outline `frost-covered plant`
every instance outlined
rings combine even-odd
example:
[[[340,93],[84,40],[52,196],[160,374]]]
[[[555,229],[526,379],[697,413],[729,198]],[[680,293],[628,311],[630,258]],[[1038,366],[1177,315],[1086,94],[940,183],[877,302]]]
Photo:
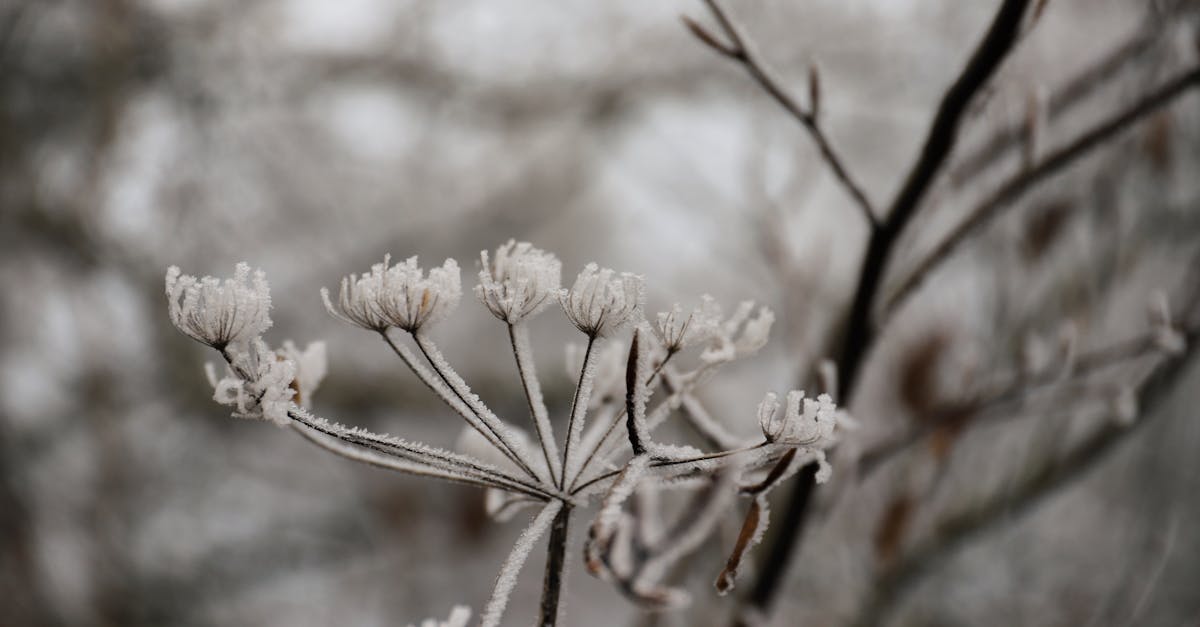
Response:
[[[234,416],[268,420],[344,457],[387,469],[486,488],[488,513],[503,520],[529,505],[540,508],[503,565],[480,620],[483,625],[499,624],[521,567],[542,535],[550,536],[539,624],[557,624],[571,512],[597,500],[600,507],[589,527],[584,552],[586,568],[641,605],[657,608],[677,607],[687,602],[687,594],[664,583],[667,569],[708,539],[740,495],[753,499],[740,534],[715,585],[722,594],[733,587],[743,555],[761,539],[767,525],[766,492],[808,463],[820,463],[819,481],[830,475],[823,451],[835,442],[840,414],[828,395],[809,400],[799,391],[789,393],[783,414],[772,392],[757,410],[763,438],[744,442],[728,433],[704,411],[694,394],[723,364],[751,355],[765,344],[774,315],[744,302],[727,319],[709,296],[687,316],[678,305],[659,315],[653,327],[643,318],[644,284],[642,277],[587,265],[569,289],[561,289],[561,264],[552,254],[512,240],[491,255],[483,251],[476,296],[507,329],[528,406],[533,436],[496,415],[453,368],[427,332],[453,312],[461,297],[460,271],[454,259],[424,273],[414,257],[392,267],[389,256],[364,275],[343,278],[336,300],[322,289],[325,306],[334,317],[378,334],[413,373],[467,423],[456,452],[338,424],[312,414],[307,408],[325,370],[325,346],[318,342],[301,351],[289,341],[273,351],[260,335],[269,328],[270,297],[265,277],[240,263],[232,280],[189,277],[172,266],[166,279],[171,320],[187,335],[220,351],[227,365],[222,377],[211,364],[207,369],[217,402],[235,407]],[[577,383],[562,438],[556,437],[536,372],[526,323],[556,300],[585,338],[585,347],[571,352]],[[717,448],[709,451],[655,441],[654,431],[677,411]],[[692,502],[675,523],[664,527],[658,495],[662,490],[690,491]],[[691,347],[701,348],[694,365],[680,370],[678,357]],[[445,624],[462,625],[467,619],[466,608],[457,608]],[[628,348],[615,335],[632,327]],[[662,387],[664,397],[651,405],[654,391]]]

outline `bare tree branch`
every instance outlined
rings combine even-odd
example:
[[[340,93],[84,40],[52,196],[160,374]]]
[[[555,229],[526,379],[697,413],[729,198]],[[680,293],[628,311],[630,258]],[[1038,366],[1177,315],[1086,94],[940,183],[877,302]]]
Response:
[[[1059,89],[1049,96],[1046,106],[1046,114],[1049,122],[1062,117],[1084,102],[1100,88],[1110,84],[1113,78],[1125,68],[1142,59],[1161,38],[1162,30],[1160,26],[1145,28],[1074,77]],[[977,148],[959,160],[947,173],[948,179],[960,183],[973,178],[1000,160],[1025,141],[1025,123],[1019,122],[998,130]]]
[[[948,258],[970,235],[999,215],[1001,210],[1009,206],[1035,185],[1061,170],[1120,133],[1141,119],[1167,105],[1200,84],[1200,67],[1194,67],[1153,91],[1134,104],[1093,127],[1065,146],[1047,156],[1033,168],[1014,175],[971,211],[968,217],[923,258],[899,285],[890,299],[887,309],[891,312],[918,288],[934,269]]]
[[[878,625],[883,623],[886,615],[904,593],[955,551],[1000,523],[1027,512],[1092,469],[1122,442],[1150,420],[1178,384],[1194,360],[1197,334],[1193,332],[1188,338],[1188,349],[1184,354],[1163,360],[1146,379],[1138,394],[1138,402],[1144,418],[1127,427],[1116,420],[1102,426],[1065,454],[1052,458],[1028,474],[1011,488],[988,500],[979,507],[974,507],[943,520],[931,537],[908,551],[906,555],[877,579],[869,599],[857,621],[859,625]]]
[[[729,42],[725,43],[690,18],[683,17],[684,24],[697,38],[723,56],[738,62],[761,87],[804,127],[816,144],[819,151],[837,179],[850,195],[870,225],[875,228],[879,223],[871,204],[862,187],[852,176],[820,127],[817,113],[819,109],[819,90],[815,72],[810,72],[809,91],[813,99],[807,109],[798,103],[769,72],[753,47],[717,0],[704,0]]]
[[[860,277],[849,316],[843,349],[839,360],[840,388],[836,396],[849,405],[864,355],[874,339],[870,317],[893,247],[916,212],[920,202],[947,158],[956,140],[959,125],[976,94],[984,87],[1017,42],[1029,0],[1003,0],[986,34],[957,78],[944,95],[921,152],[889,211],[872,231],[860,273]],[[812,473],[807,469],[793,485],[791,498],[784,516],[783,532],[775,535],[765,553],[767,557],[748,603],[760,612],[768,608],[783,580],[792,555],[796,552],[813,492]]]
[[[973,420],[985,412],[994,412],[1014,405],[1019,406],[1032,394],[1041,389],[1069,381],[1078,381],[1105,369],[1128,363],[1158,352],[1153,334],[1149,333],[1082,354],[1075,359],[1067,375],[1057,368],[1032,378],[1018,374],[1008,375],[1007,380],[977,394],[974,399],[958,402],[937,411],[908,432],[874,447],[863,454],[858,464],[859,478],[865,478],[888,461],[942,427],[968,416]]]

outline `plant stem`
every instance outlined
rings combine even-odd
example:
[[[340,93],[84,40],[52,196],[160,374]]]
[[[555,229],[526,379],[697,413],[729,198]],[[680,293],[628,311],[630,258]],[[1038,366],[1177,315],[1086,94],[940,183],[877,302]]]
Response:
[[[552,522],[551,533],[549,539],[539,622],[541,627],[551,627],[557,624],[559,613],[559,600],[564,583],[566,555],[569,536],[569,522],[572,506],[565,503]]]

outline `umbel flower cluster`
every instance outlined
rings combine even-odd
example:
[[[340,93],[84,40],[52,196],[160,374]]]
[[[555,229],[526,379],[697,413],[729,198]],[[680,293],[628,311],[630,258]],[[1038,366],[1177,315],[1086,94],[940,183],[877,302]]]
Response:
[[[331,316],[378,335],[403,363],[466,424],[455,452],[332,422],[309,412],[312,395],[325,373],[325,345],[317,341],[301,351],[289,341],[273,351],[261,335],[271,326],[269,289],[264,274],[239,263],[232,279],[194,278],[170,267],[165,278],[170,319],[184,334],[218,351],[225,362],[223,374],[210,364],[207,369],[216,402],[234,407],[233,416],[266,420],[295,431],[313,443],[338,455],[390,470],[485,488],[488,513],[503,520],[528,507],[539,508],[501,569],[480,624],[499,625],[517,575],[538,539],[550,532],[540,623],[556,624],[571,513],[597,503],[584,546],[585,568],[640,605],[662,609],[686,604],[688,594],[663,582],[669,568],[713,536],[720,522],[738,510],[739,496],[750,500],[741,530],[714,585],[721,594],[733,588],[743,556],[762,539],[768,521],[766,493],[813,460],[820,464],[819,482],[830,476],[823,452],[835,443],[842,415],[827,395],[806,399],[802,391],[789,392],[782,407],[774,393],[767,393],[757,412],[762,436],[746,440],[707,413],[694,393],[724,365],[751,355],[765,345],[774,315],[766,308],[743,302],[728,315],[707,295],[694,310],[677,306],[646,320],[644,278],[587,264],[569,289],[561,288],[561,263],[553,254],[511,240],[492,253],[482,251],[476,296],[506,329],[528,409],[528,430],[494,413],[455,370],[430,335],[433,327],[450,317],[462,298],[460,270],[454,259],[425,272],[415,256],[392,266],[388,257],[364,274],[344,277],[336,297],[323,288],[322,299]],[[577,385],[563,420],[553,420],[544,400],[533,357],[528,322],[556,302],[582,336],[582,345],[568,346],[568,366]],[[711,450],[658,442],[655,430],[676,415],[698,433]],[[669,491],[682,491],[690,501],[678,519],[670,522],[659,497]],[[466,623],[466,608],[455,608],[453,624]]]

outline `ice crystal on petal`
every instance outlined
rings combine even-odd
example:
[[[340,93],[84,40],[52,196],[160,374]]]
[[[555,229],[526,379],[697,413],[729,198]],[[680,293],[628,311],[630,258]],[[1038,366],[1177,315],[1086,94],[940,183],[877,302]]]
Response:
[[[322,300],[328,312],[336,318],[368,330],[385,331],[390,325],[379,305],[381,295],[385,290],[390,255],[386,255],[383,262],[372,266],[370,272],[360,275],[350,274],[341,280],[337,306],[330,300],[329,291],[325,288],[321,289]]]
[[[774,393],[768,393],[760,404],[758,410],[759,423],[764,436],[768,442],[810,447],[817,449],[826,448],[834,443],[834,433],[839,420],[839,411],[828,394],[822,394],[815,399],[805,398],[804,391],[792,391],[787,394],[785,411],[780,416],[778,399]]]
[[[653,329],[655,334],[668,352],[674,353],[698,342],[704,341],[714,336],[720,329],[720,307],[710,295],[703,295],[700,305],[685,316],[680,305],[676,303],[670,311],[657,313],[657,322]]]
[[[461,279],[459,267],[453,259],[447,259],[443,266],[430,269],[427,276],[417,264],[417,257],[411,257],[402,263],[389,267],[390,257],[386,255],[383,263],[372,266],[371,271],[361,276],[350,275],[342,279],[337,306],[330,299],[328,290],[322,289],[322,298],[328,311],[337,318],[368,330],[383,331],[392,326],[411,332],[445,318],[456,308],[461,298]]]
[[[782,434],[785,421],[777,419],[779,404],[777,395],[773,392],[768,392],[760,403],[757,410],[758,418],[761,430],[765,438],[769,442],[776,442]]]
[[[495,317],[514,325],[538,313],[554,300],[560,290],[561,276],[561,263],[554,255],[533,247],[530,243],[510,241],[496,249],[494,259],[490,259],[487,251],[481,251],[480,283],[475,289],[476,295]]]
[[[180,331],[198,341],[221,350],[231,344],[248,340],[262,333],[271,326],[269,311],[271,304],[268,285],[262,270],[255,270],[252,280],[249,266],[245,263],[238,263],[233,278],[222,281],[209,275],[202,278],[182,274],[178,267],[172,265],[167,271],[165,283],[169,314],[172,322]]]
[[[641,276],[625,272],[616,277],[613,269],[601,268],[590,262],[578,276],[572,288],[560,292],[560,303],[570,321],[582,332],[593,337],[605,337],[630,322],[634,322],[640,317],[644,300],[644,282]]]

